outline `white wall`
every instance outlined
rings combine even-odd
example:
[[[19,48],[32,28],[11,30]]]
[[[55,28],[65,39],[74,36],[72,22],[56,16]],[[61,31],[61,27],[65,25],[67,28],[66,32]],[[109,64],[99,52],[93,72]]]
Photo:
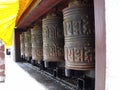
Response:
[[[120,0],[105,0],[106,14],[106,65],[107,63],[106,68],[106,90],[120,90]]]
[[[13,32],[13,36],[11,49],[11,57],[14,62],[15,60],[15,29]]]
[[[9,59],[15,61],[15,44],[14,35],[14,31],[13,31],[12,44],[12,46],[6,47],[4,48],[6,48],[5,50],[6,58],[11,58]],[[6,54],[6,50],[8,48],[9,48],[11,53],[12,54],[8,55]]]

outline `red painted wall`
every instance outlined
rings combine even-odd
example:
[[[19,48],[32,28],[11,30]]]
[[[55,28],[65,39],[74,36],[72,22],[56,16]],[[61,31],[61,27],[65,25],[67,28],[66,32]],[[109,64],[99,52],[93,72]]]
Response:
[[[5,47],[3,43],[0,47],[0,82],[3,81],[4,81],[5,73],[5,55],[4,50],[5,52]]]

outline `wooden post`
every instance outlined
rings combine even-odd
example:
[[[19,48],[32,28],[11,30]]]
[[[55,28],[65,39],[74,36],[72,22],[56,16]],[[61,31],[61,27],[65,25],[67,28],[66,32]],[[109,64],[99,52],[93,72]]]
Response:
[[[94,0],[94,4],[95,20],[95,61],[96,59],[95,68],[95,74],[96,72],[95,81],[95,90],[105,90],[105,82],[106,66],[106,37],[105,22],[105,0]]]

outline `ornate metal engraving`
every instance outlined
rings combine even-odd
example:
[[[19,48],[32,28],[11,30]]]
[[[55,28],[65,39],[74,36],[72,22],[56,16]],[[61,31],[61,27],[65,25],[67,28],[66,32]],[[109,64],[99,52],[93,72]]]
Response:
[[[50,14],[46,17],[48,18],[43,19],[43,49],[44,61],[48,61],[55,62],[63,61],[64,59],[64,43],[63,28],[62,21],[63,21],[61,17],[56,14],[58,13],[54,13]]]
[[[43,58],[43,46],[42,33],[42,25],[35,25],[31,30],[31,35],[32,49],[32,60],[42,60]]]
[[[67,69],[80,70],[85,70],[94,69],[95,65],[95,42],[94,19],[94,14],[93,5],[91,1],[92,0],[72,0],[74,1],[70,2],[69,6],[63,10],[64,18],[64,27],[65,45],[65,55],[66,67]],[[87,2],[88,1],[90,2]]]
[[[31,48],[32,50],[31,43],[31,33],[29,29],[28,31],[24,33],[25,37],[25,57],[32,57]]]

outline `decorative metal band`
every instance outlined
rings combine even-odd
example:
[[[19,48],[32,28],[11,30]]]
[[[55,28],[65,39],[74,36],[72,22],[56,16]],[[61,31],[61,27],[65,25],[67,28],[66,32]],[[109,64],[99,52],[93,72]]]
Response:
[[[43,60],[43,49],[40,47],[32,47],[32,60]]]
[[[79,70],[85,70],[94,69],[95,65],[95,42],[94,19],[94,11],[93,6],[90,5],[92,4],[87,3],[83,5],[82,5],[85,0],[73,0],[72,5],[70,2],[69,7],[68,7],[63,10],[64,20],[64,27],[65,45],[65,54],[66,68],[70,69]]]

